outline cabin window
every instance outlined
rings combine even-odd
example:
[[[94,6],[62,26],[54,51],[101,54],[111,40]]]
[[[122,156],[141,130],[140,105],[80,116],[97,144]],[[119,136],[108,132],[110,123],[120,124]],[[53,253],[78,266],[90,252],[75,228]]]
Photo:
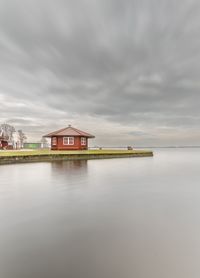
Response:
[[[74,145],[74,137],[63,137],[63,145]]]
[[[52,145],[57,145],[57,137],[53,137],[52,140]]]
[[[86,145],[86,138],[85,137],[81,137],[81,145]]]

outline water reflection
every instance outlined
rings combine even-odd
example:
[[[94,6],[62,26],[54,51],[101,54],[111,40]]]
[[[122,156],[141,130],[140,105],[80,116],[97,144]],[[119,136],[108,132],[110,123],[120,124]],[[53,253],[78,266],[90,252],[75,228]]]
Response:
[[[87,165],[88,161],[86,160],[77,160],[73,161],[59,161],[53,162],[51,163],[52,173],[54,172],[59,173],[59,172],[63,174],[64,173],[69,174],[73,174],[73,173],[81,171],[82,172],[86,172],[87,170]]]
[[[79,191],[83,189],[87,185],[88,181],[88,161],[86,160],[79,160],[75,161],[60,161],[52,162],[50,165],[51,180],[51,184],[53,184],[54,190],[57,190],[57,193],[60,192],[60,194],[65,194],[63,191],[75,190],[75,188]]]

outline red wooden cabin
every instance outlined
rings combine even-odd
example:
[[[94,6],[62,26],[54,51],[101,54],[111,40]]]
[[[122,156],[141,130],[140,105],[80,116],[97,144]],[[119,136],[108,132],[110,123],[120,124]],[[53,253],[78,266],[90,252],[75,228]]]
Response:
[[[8,141],[2,136],[0,136],[0,149],[6,149],[8,146]]]
[[[86,150],[88,147],[88,139],[90,138],[94,138],[95,136],[85,132],[72,127],[70,124],[68,127],[52,132],[43,137],[47,137],[51,138],[51,149],[54,150]]]

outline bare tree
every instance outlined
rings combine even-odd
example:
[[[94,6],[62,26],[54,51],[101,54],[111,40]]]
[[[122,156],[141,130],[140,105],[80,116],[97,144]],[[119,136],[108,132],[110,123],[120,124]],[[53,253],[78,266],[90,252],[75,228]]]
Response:
[[[23,146],[24,142],[27,138],[23,131],[22,130],[18,130],[18,133],[20,145],[21,149]]]
[[[0,137],[3,137],[4,133],[3,135],[3,129],[0,125]]]
[[[12,126],[8,124],[4,123],[5,124],[1,124],[0,127],[1,133],[3,136],[5,138],[10,142],[14,141],[13,140],[13,133],[15,132],[15,128]]]

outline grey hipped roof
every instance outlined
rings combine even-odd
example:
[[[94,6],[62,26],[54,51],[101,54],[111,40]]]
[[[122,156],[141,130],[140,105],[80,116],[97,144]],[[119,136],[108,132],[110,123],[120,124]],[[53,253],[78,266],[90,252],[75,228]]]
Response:
[[[77,136],[91,138],[92,138],[96,137],[86,132],[79,130],[75,128],[70,125],[68,127],[52,132],[44,136],[45,137],[62,136]]]

